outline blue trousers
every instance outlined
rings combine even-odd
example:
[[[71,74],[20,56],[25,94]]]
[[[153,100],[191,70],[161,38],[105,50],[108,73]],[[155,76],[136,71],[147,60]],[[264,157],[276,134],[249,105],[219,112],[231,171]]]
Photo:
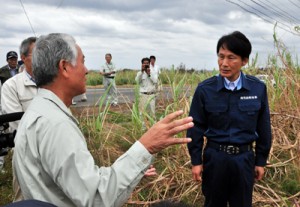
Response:
[[[202,190],[205,197],[205,207],[225,207],[229,204],[230,207],[252,207],[252,196],[254,181],[255,171],[255,158],[253,150],[235,155],[230,155],[225,152],[221,151],[211,148],[205,148],[203,156],[203,162],[202,185]]]

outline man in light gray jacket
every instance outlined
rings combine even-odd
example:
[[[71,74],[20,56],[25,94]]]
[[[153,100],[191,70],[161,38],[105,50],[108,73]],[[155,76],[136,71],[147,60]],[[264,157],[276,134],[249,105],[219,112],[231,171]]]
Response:
[[[171,145],[188,143],[192,140],[188,138],[173,138],[176,134],[193,126],[191,117],[176,120],[184,111],[177,111],[167,116],[152,127],[137,141],[110,167],[96,167],[94,160],[87,147],[86,141],[78,126],[77,120],[73,117],[68,108],[71,104],[73,97],[85,92],[85,76],[88,71],[84,64],[84,54],[71,35],[63,34],[50,34],[39,37],[32,55],[33,72],[36,83],[39,88],[38,93],[23,116],[15,139],[15,149],[13,157],[13,167],[25,199],[35,199],[51,203],[58,206],[82,206],[86,207],[95,206],[122,206],[127,200],[131,193],[153,161],[153,154]]]
[[[30,37],[22,41],[20,48],[21,59],[24,61],[25,69],[20,73],[7,80],[3,85],[1,91],[2,110],[4,114],[18,112],[25,112],[29,105],[32,100],[37,93],[37,87],[33,78],[32,69],[32,51],[36,41],[36,37]],[[11,131],[17,130],[18,125],[19,121],[9,123]]]
[[[31,62],[32,50],[35,44],[36,37],[30,37],[22,41],[20,48],[21,59],[23,60],[25,67],[24,71],[15,75],[4,82],[1,91],[1,108],[3,114],[18,112],[24,112],[37,92],[37,88],[32,76]],[[9,124],[10,129],[8,130],[11,132],[17,129],[19,121],[11,122]],[[14,187],[17,189],[14,191],[18,193],[15,196],[17,200],[21,196],[20,192],[14,181]],[[0,157],[0,171],[3,167],[4,163],[4,157]]]

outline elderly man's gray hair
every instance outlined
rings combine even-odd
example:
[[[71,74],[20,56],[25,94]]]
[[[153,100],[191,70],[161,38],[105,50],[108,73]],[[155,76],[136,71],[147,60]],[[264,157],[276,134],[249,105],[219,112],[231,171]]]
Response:
[[[25,38],[27,39],[23,40],[20,46],[20,55],[24,55],[26,58],[29,54],[29,52],[31,44],[36,42],[37,38],[35,37],[28,37],[30,38]]]
[[[65,60],[69,62],[74,66],[76,65],[76,61],[78,53],[76,46],[76,42],[74,38],[68,34],[55,33],[39,37],[37,42],[33,51],[32,60],[33,75],[35,80],[38,87],[46,85],[52,83],[57,76],[58,72],[59,63],[61,60]]]

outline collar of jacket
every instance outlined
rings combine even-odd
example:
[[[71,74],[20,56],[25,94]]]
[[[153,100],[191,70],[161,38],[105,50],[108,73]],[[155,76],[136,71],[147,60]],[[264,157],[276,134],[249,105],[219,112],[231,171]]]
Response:
[[[241,73],[241,80],[242,88],[247,89],[245,90],[250,90],[250,87],[247,79],[246,79],[244,74],[243,73],[242,71]],[[217,78],[218,83],[217,84],[217,91],[219,91],[223,89],[224,87],[225,89],[224,82],[225,81],[224,78],[220,75],[218,75]]]
[[[42,88],[39,88],[38,91],[38,95],[45,99],[47,99],[55,104],[58,108],[59,109],[64,113],[78,126],[79,126],[79,123],[77,119],[72,115],[71,111],[57,95],[50,90]]]
[[[24,84],[26,86],[36,86],[36,84],[33,78],[27,73],[26,69],[25,68],[23,72],[22,72]]]

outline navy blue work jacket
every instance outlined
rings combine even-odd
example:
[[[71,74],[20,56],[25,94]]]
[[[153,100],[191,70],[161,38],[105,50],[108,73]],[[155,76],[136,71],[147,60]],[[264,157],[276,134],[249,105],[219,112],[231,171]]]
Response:
[[[265,166],[266,162],[271,146],[271,135],[270,116],[268,102],[266,85],[262,82],[253,76],[245,75],[241,71],[241,76],[242,86],[240,90],[231,91],[225,88],[224,83],[224,78],[219,75],[210,78],[200,83],[196,89],[192,102],[189,115],[193,117],[194,127],[187,131],[187,136],[193,139],[188,145],[189,152],[191,157],[192,165],[198,165],[202,164],[203,137],[206,136],[208,141],[212,141],[221,144],[226,144],[241,145],[255,143],[255,166]]]

